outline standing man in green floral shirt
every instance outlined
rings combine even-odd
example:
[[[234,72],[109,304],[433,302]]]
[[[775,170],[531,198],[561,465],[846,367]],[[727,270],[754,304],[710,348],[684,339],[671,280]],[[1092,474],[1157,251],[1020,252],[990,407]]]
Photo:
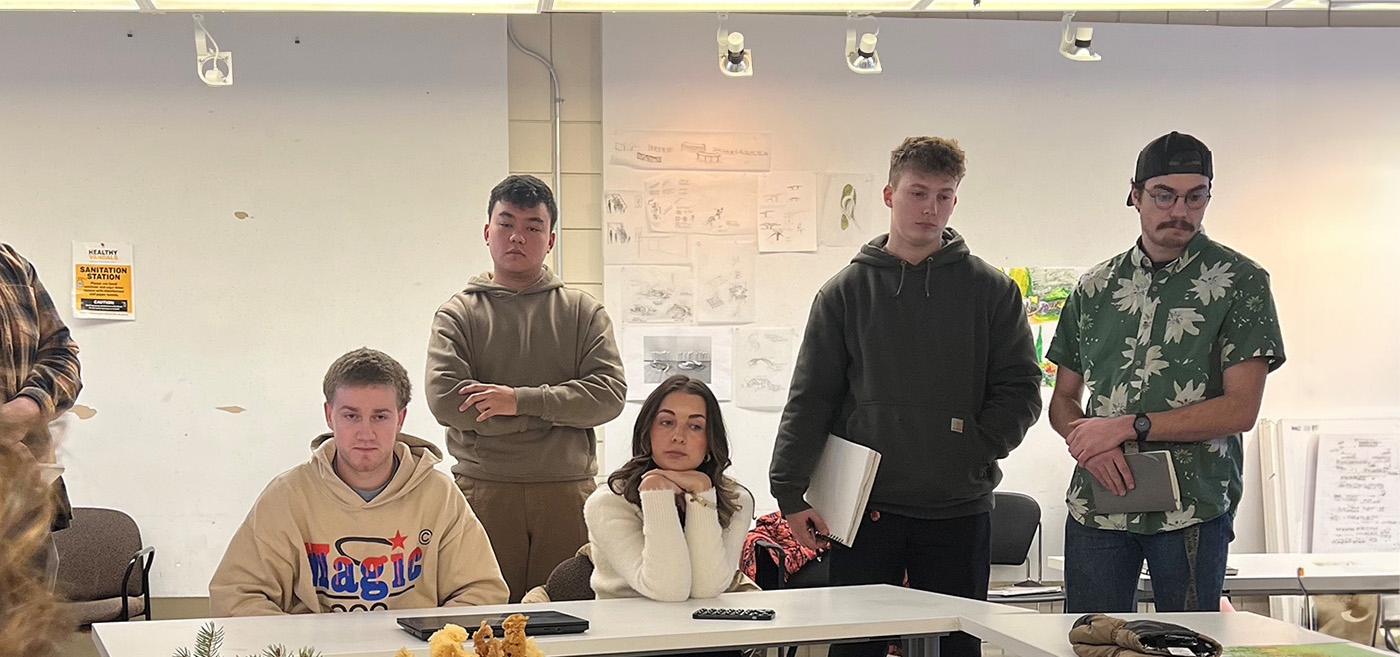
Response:
[[[1149,565],[1157,611],[1217,611],[1234,517],[1242,492],[1242,434],[1256,423],[1267,375],[1286,359],[1267,272],[1249,258],[1208,238],[1201,227],[1212,189],[1213,168],[1210,150],[1193,136],[1173,132],[1154,141],[1140,152],[1128,201],[1140,214],[1141,236],[1134,247],[1087,272],[1068,299],[1047,358],[1059,366],[1050,408],[1051,422],[1078,463],[1067,493],[1065,612],[1133,612],[1137,581],[1144,557]],[[1162,449],[1172,454],[1182,505],[1176,512],[1097,513],[1092,479],[1119,496],[1135,485],[1123,454]]]

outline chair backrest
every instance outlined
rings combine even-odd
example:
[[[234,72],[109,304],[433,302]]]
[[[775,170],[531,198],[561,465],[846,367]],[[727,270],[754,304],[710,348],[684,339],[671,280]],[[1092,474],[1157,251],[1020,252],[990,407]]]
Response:
[[[74,507],[71,527],[52,534],[59,555],[58,588],[60,594],[73,601],[100,600],[122,596],[122,580],[132,556],[143,547],[138,527],[131,517],[119,510],[81,507]],[[139,566],[132,574],[127,593],[132,596],[142,594]]]
[[[545,584],[545,589],[551,601],[588,600],[594,599],[595,594],[589,581],[595,566],[589,557],[582,555],[577,555],[562,562],[552,571]]]
[[[1040,506],[1032,497],[1024,494],[1011,492],[995,492],[995,506],[991,514],[991,563],[1002,565],[1019,565],[1026,562],[1029,550],[1040,523]]]

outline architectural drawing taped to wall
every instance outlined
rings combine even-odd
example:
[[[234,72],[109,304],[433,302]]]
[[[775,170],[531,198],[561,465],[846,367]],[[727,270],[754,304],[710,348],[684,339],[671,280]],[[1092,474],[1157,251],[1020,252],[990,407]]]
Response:
[[[759,252],[798,252],[815,251],[817,247],[816,212],[816,174],[808,172],[773,172],[763,176],[759,197],[757,222],[758,248]]]
[[[640,190],[613,190],[603,192],[604,261],[609,264],[630,264],[640,262],[639,251],[643,229],[645,224],[644,193]]]
[[[696,305],[698,323],[748,323],[754,321],[756,278],[756,245],[753,241],[736,242],[728,238],[716,237],[697,237],[693,248],[697,286]]]
[[[770,167],[770,139],[768,133],[718,133],[675,131],[620,130],[614,132],[609,151],[611,164],[643,169],[718,171],[767,171]]]
[[[628,400],[637,401],[645,399],[659,383],[676,374],[683,374],[705,381],[720,400],[730,400],[732,392],[732,329],[691,327],[627,326],[622,329],[622,353],[628,385]]]
[[[817,233],[820,244],[826,246],[857,246],[865,243],[877,235],[886,232],[888,225],[880,186],[876,185],[872,175],[851,173],[823,173],[818,176],[819,185],[817,219]]]
[[[736,330],[735,342],[734,383],[734,396],[736,405],[747,408],[760,409],[781,409],[786,402],[794,361],[794,348],[797,343],[797,331],[790,327],[773,328],[753,327],[741,327]]]
[[[647,226],[652,231],[662,233],[680,233],[722,235],[751,235],[755,229],[755,217],[757,210],[758,178],[751,174],[718,174],[666,173],[649,178],[645,185],[645,195]]]
[[[691,267],[634,265],[616,268],[621,277],[622,314],[624,323],[633,324],[692,324],[695,320],[693,301],[694,280]]]

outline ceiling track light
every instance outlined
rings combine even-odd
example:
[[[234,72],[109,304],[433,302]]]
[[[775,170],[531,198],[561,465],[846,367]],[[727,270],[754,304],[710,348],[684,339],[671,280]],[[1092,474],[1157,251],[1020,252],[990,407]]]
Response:
[[[1091,43],[1093,30],[1092,26],[1076,26],[1073,22],[1074,12],[1066,12],[1062,19],[1062,37],[1059,51],[1064,57],[1073,61],[1084,62],[1095,62],[1101,60],[1101,56],[1092,50]]]
[[[728,32],[724,25],[728,17],[726,12],[718,14],[720,24],[717,32],[718,54],[718,61],[721,72],[728,77],[748,77],[753,75],[752,51],[745,48],[743,34],[738,32]]]
[[[877,19],[870,15],[861,15],[853,12],[848,14],[848,26],[846,31],[845,54],[845,61],[850,70],[859,74],[879,74],[883,71],[876,48],[879,29]],[[857,38],[857,23],[864,18],[875,24],[874,31],[863,33]]]
[[[220,51],[215,40],[205,27],[202,14],[194,14],[197,74],[200,80],[210,87],[224,87],[233,85],[232,52]]]

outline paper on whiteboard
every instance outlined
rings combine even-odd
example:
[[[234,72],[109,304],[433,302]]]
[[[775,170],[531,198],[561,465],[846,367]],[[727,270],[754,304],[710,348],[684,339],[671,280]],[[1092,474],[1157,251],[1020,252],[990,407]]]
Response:
[[[817,247],[816,214],[816,174],[797,172],[774,172],[763,176],[758,208],[758,247],[760,252],[792,252],[815,251]]]
[[[758,409],[781,409],[785,405],[792,373],[797,335],[795,328],[739,327],[735,334],[735,404],[740,407]]]
[[[720,133],[673,131],[618,130],[614,132],[611,151],[611,164],[643,169],[722,171],[767,171],[770,167],[770,136],[766,133]]]
[[[641,190],[615,190],[603,192],[603,219],[605,235],[603,255],[605,264],[630,264],[639,262],[639,246],[645,222],[644,195]]]
[[[620,277],[620,287],[623,305],[623,322],[629,324],[694,324],[694,310],[693,301],[694,279],[691,267],[634,265],[616,268]]]
[[[883,202],[874,183],[874,177],[868,174],[840,173],[825,173],[819,175],[819,186],[817,220],[818,227],[817,232],[820,244],[828,246],[859,246],[885,231],[887,223],[882,220]]]
[[[628,383],[627,400],[637,401],[645,399],[661,382],[673,375],[682,374],[704,381],[721,401],[731,399],[732,328],[668,327],[647,327],[629,326],[623,328],[623,362]]]
[[[710,174],[666,173],[649,178],[645,183],[647,223],[650,230],[661,233],[682,233],[724,235],[752,235],[755,229],[758,189],[757,177],[751,174]]]
[[[1313,525],[1312,552],[1400,552],[1400,436],[1325,436],[1319,440],[1318,450]]]

